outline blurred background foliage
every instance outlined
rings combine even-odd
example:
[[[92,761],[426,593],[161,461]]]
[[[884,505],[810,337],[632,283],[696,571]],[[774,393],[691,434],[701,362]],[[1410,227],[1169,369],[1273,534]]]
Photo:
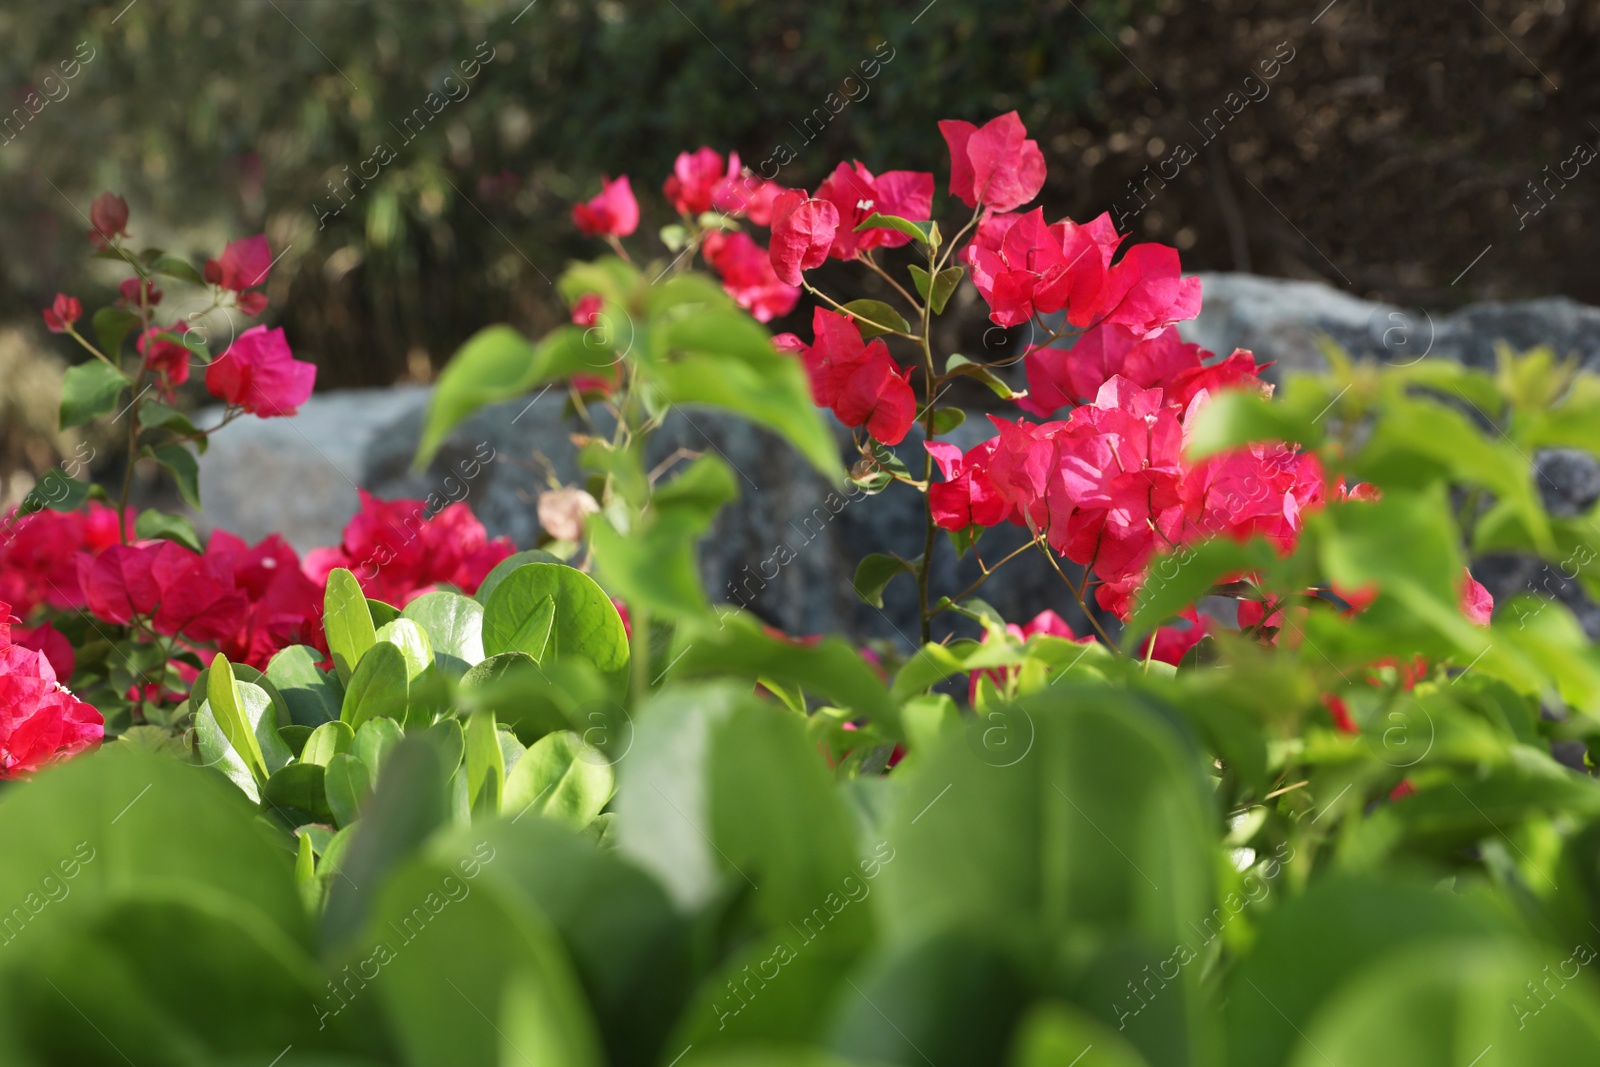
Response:
[[[1283,0],[1050,0],[1001,6],[984,0],[762,4],[747,0],[223,0],[67,1],[0,8],[0,87],[10,119],[0,138],[0,322],[20,325],[15,344],[78,358],[40,330],[38,310],[59,289],[102,304],[118,277],[111,264],[84,265],[87,203],[105,188],[128,197],[137,239],[198,256],[215,254],[227,239],[265,230],[277,254],[266,321],[285,328],[298,355],[320,364],[319,389],[427,380],[471,331],[500,319],[537,334],[564,317],[550,281],[570,258],[598,251],[571,228],[569,204],[596,191],[601,173],[630,173],[646,212],[642,237],[667,220],[658,187],[677,151],[707,143],[756,165],[789,148],[779,181],[812,187],[842,158],[874,167],[948,170],[936,120],[1019,110],[1051,164],[1045,210],[1078,218],[1140,204],[1131,191],[1186,142],[1197,156],[1124,223],[1140,237],[1177,244],[1188,267],[1320,278],[1365,296],[1438,307],[1480,298],[1561,294],[1600,303],[1600,279],[1580,225],[1600,204],[1600,164],[1553,184],[1547,176],[1600,134],[1600,2],[1476,0],[1472,5]],[[1275,78],[1207,145],[1200,125],[1268,59],[1290,55]],[[15,394],[4,403],[2,441],[32,420]],[[0,474],[40,462],[7,445]],[[89,57],[66,83],[44,79],[74,57]],[[822,127],[830,92],[856,97]],[[31,91],[58,96],[33,115],[23,105]],[[395,152],[369,183],[375,153],[382,144]],[[987,344],[980,308],[965,329]],[[463,64],[492,57],[463,80]]]

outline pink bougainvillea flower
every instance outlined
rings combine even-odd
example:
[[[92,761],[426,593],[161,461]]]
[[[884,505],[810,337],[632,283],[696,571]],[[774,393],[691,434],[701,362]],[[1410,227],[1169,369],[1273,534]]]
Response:
[[[12,642],[9,624],[11,606],[0,602],[0,779],[29,776],[49,764],[67,758],[96,744],[103,738],[104,719],[95,708],[77,699],[59,681],[50,659],[42,652]]]
[[[769,256],[777,278],[785,284],[797,286],[801,284],[803,271],[816,268],[826,261],[840,225],[840,213],[830,201],[807,198],[804,193],[790,190],[779,195],[771,207],[772,237]]]
[[[228,243],[220,258],[206,261],[204,272],[205,281],[236,292],[256,287],[264,283],[273,260],[268,242],[263,234]]]
[[[1010,506],[993,484],[986,467],[995,442],[992,438],[963,455],[955,445],[939,441],[925,442],[925,448],[933,457],[945,480],[930,486],[928,492],[929,505],[935,522],[941,528],[957,531],[973,526],[991,527],[1002,522],[1010,511]]]
[[[1015,218],[1002,231],[992,230],[981,244],[974,242],[965,250],[975,286],[991,308],[991,320],[1002,326],[1018,326],[1036,314],[1065,310],[1070,324],[1085,328],[1094,322],[1107,269],[1121,240],[1107,212],[1082,227],[1068,219],[1046,226],[1041,209],[1035,209]],[[998,240],[998,248],[987,247]]]
[[[243,332],[224,353],[206,369],[206,385],[209,392],[229,404],[261,417],[292,415],[311,395],[317,372],[315,365],[294,359],[281,329],[256,326]]]
[[[816,198],[833,204],[838,213],[839,223],[832,240],[830,256],[840,259],[850,259],[859,251],[867,251],[877,247],[898,247],[908,244],[913,238],[894,229],[875,228],[856,233],[855,228],[875,213],[920,221],[930,217],[934,184],[932,173],[894,170],[876,177],[859,162],[852,164],[841,163],[817,190]]]
[[[1167,402],[1186,410],[1197,395],[1235,386],[1250,386],[1270,395],[1271,386],[1258,378],[1261,370],[1250,353],[1239,349],[1222,362],[1197,345],[1183,342],[1173,327],[1153,331],[1142,338],[1127,327],[1106,321],[1080,335],[1070,349],[1042,346],[1030,350],[1024,358],[1029,393],[1017,403],[1032,413],[1047,417],[1063,407],[1088,401],[1108,379],[1119,374],[1143,389],[1160,388]]]
[[[46,622],[34,628],[14,628],[12,632],[13,643],[18,646],[36,651],[44,655],[58,679],[70,680],[75,669],[76,659],[75,652],[69,640],[50,623]],[[4,645],[4,638],[0,635],[0,645]],[[0,613],[4,613],[5,608],[0,608]]]
[[[1469,621],[1476,625],[1483,626],[1489,625],[1494,605],[1494,599],[1485,587],[1474,579],[1469,570],[1463,567],[1463,579],[1460,602],[1462,612]]]
[[[295,644],[322,645],[319,617],[323,599],[323,590],[303,573],[299,556],[278,534],[270,535],[254,547],[226,531],[215,531],[207,542],[206,557],[231,574],[234,587],[245,599],[246,607],[235,630],[217,639],[218,648],[233,661],[264,669],[278,651]]]
[[[1036,142],[1026,137],[1026,130],[1017,113],[1012,111],[991,120],[980,128],[961,120],[943,120],[938,124],[950,150],[951,160],[950,193],[971,207],[984,206],[996,212],[1011,211],[1033,199],[1043,187],[1046,175],[1044,158]]]
[[[176,386],[184,384],[189,378],[191,352],[188,348],[160,335],[165,334],[181,335],[189,331],[188,323],[181,319],[164,328],[153,327],[140,336],[135,346],[143,357],[145,369],[156,376],[158,385],[167,399],[171,401]]]
[[[574,324],[587,328],[592,328],[597,324],[603,305],[603,300],[598,294],[584,294],[574,303],[571,313],[571,320]]]
[[[1180,490],[1186,520],[1181,537],[1186,542],[1221,536],[1243,540],[1255,535],[1266,537],[1285,555],[1293,549],[1302,528],[1304,512],[1322,505],[1325,494],[1325,477],[1318,458],[1279,442],[1264,442],[1208,457],[1187,472]]]
[[[172,542],[159,541],[132,545],[115,545],[96,557],[79,557],[79,573],[90,612],[102,620],[125,626],[139,620],[159,633],[205,644],[222,640],[239,630],[248,606],[246,598],[236,587],[227,559],[199,554]]]
[[[624,175],[614,180],[602,177],[602,191],[589,201],[575,205],[573,209],[573,220],[584,235],[624,237],[635,233],[639,222],[639,207],[630,185],[628,177]]]
[[[664,193],[675,209],[684,215],[697,216],[712,209],[716,189],[726,179],[736,178],[740,172],[736,155],[726,165],[722,155],[709,147],[703,147],[693,153],[683,152],[676,158],[672,174],[664,184]]]
[[[108,246],[112,238],[129,236],[126,230],[129,215],[128,206],[123,198],[106,191],[95,198],[90,207],[91,237],[102,247]]]
[[[308,551],[302,567],[307,577],[322,586],[334,567],[350,569],[369,597],[400,607],[444,582],[472,595],[492,568],[516,550],[508,537],[489,539],[484,528],[464,502],[447,504],[429,518],[429,507],[435,500],[399,499],[384,501],[361,489],[359,510],[344,529],[341,545]]]
[[[702,248],[708,262],[721,277],[725,291],[759,321],[766,322],[789,313],[799,301],[800,289],[780,280],[766,251],[745,232],[726,233],[714,231],[706,235]]]
[[[78,578],[78,554],[93,556],[122,541],[115,510],[98,503],[91,503],[87,511],[59,512],[48,509],[21,516],[12,513],[0,521],[0,599],[10,604],[24,618],[40,605],[59,610],[83,607],[85,602]],[[131,534],[131,516],[125,525]]]
[[[1181,278],[1179,254],[1171,247],[1153,243],[1130,246],[1118,262],[1107,270],[1103,287],[1095,299],[1094,321],[1121,324],[1142,335],[1156,329],[1195,317],[1201,307],[1201,285],[1197,277]]]
[[[82,306],[78,298],[58,293],[49,307],[43,309],[42,313],[47,329],[55,333],[64,333],[82,316]]]
[[[143,298],[143,306],[155,306],[162,300],[163,292],[155,288],[154,281],[135,277],[123,280],[119,285],[119,294],[122,301],[134,308],[141,307],[141,295]]]
[[[910,368],[899,368],[880,337],[865,344],[851,317],[816,307],[813,318],[815,341],[799,351],[810,380],[814,399],[819,406],[829,407],[846,426],[865,426],[873,437],[887,446],[903,441],[914,420],[916,403],[909,381]]]
[[[758,227],[771,225],[774,203],[778,197],[789,190],[778,184],[760,177],[746,168],[736,175],[731,173],[737,166],[738,156],[730,155],[730,174],[718,183],[713,194],[712,207],[726,215],[745,218]]]
[[[265,293],[260,291],[240,292],[236,298],[236,306],[241,313],[248,317],[254,317],[260,315],[268,305],[268,299]]]

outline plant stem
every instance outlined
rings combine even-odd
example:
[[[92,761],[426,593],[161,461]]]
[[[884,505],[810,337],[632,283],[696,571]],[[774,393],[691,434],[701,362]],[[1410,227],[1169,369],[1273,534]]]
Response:
[[[867,253],[857,252],[857,259],[881,277],[901,295],[912,307],[921,309],[918,301],[910,295],[908,291],[890,275]]]
[[[927,344],[926,329],[922,338],[887,326],[876,322],[847,308],[826,294],[818,290],[802,279],[802,283],[807,291],[827,302],[842,313],[883,333]]]
[[[1087,604],[1083,594],[1072,582],[1058,565],[1051,549],[1045,544],[1039,541],[1035,541],[1044,556],[1069,589],[1090,625],[1105,644],[1115,653],[1120,654],[1121,650],[1111,639]]]
[[[925,539],[918,580],[921,641],[925,644],[931,641],[931,625],[932,615],[929,610],[929,590],[932,564],[937,535],[937,528],[932,512],[930,492],[924,491],[923,504],[925,515]],[[937,383],[931,347],[931,323],[933,315],[930,305],[922,308],[920,341],[924,362],[925,401],[923,414],[925,442],[932,442],[934,438],[934,406]],[[934,463],[932,453],[925,448],[924,483],[931,489]],[[931,267],[934,261],[931,249],[928,258]],[[930,277],[936,276],[937,271],[932,271]]]

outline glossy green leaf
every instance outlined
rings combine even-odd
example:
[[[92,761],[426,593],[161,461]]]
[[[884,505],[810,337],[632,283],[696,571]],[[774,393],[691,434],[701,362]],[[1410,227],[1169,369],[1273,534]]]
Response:
[[[857,568],[853,582],[854,589],[861,600],[878,608],[883,608],[883,593],[888,584],[897,576],[903,573],[916,577],[912,565],[897,556],[873,553],[863,558]]]
[[[197,553],[203,552],[203,547],[191,523],[182,516],[169,515],[153,509],[147,509],[140,513],[136,521],[135,534],[142,539],[160,539],[173,541]]]
[[[69,367],[62,379],[62,395],[60,409],[60,428],[64,430],[81,425],[115,411],[121,391],[133,383],[119,369],[97,359]]]
[[[345,568],[335,568],[328,576],[325,603],[324,625],[331,654],[339,679],[348,684],[359,661],[376,640],[376,629],[365,597],[354,575]]]
[[[515,821],[530,813],[547,816],[580,829],[592,821],[610,799],[615,787],[615,777],[610,763],[599,751],[584,743],[575,732],[561,731],[544,736],[530,747],[506,777],[503,810]]]
[[[485,658],[482,639],[483,605],[472,599],[455,593],[435,592],[422,595],[407,605],[401,614],[422,627],[432,647],[435,666],[456,677]]]
[[[358,819],[371,793],[372,776],[365,764],[350,753],[341,753],[331,756],[326,766],[324,783],[327,808],[331,818],[341,828],[349,826]]]
[[[172,475],[181,495],[186,503],[196,510],[201,510],[198,461],[189,448],[181,444],[171,444],[154,447],[148,447],[144,450]]]
[[[911,327],[902,315],[887,303],[868,299],[858,299],[843,305],[845,311],[851,315],[864,340],[892,333],[908,333]]]
[[[520,650],[541,663],[578,658],[594,666],[619,694],[626,689],[629,653],[627,637],[619,614],[604,591],[587,575],[563,564],[532,563],[516,569],[497,586],[484,610],[483,647],[488,655]]]
[[[300,754],[299,759],[301,763],[314,764],[326,767],[333,756],[342,753],[349,753],[354,743],[354,731],[348,723],[336,720],[319,725],[311,734]]]
[[[337,718],[343,698],[342,688],[336,675],[323,672],[317,665],[323,660],[322,654],[309,646],[295,645],[281,650],[269,662],[266,675],[282,696],[295,723],[314,727]]]

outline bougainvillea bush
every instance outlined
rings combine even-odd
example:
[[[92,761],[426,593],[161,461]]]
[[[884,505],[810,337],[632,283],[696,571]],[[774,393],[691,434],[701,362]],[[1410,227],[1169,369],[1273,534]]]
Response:
[[[680,217],[643,248],[631,180],[610,178],[572,220],[611,251],[561,278],[574,321],[535,343],[495,325],[463,346],[434,392],[418,463],[480,406],[559,384],[569,395],[585,478],[540,500],[543,549],[491,541],[464,505],[364,498],[340,545],[298,556],[277,537],[252,545],[128,503],[128,495],[55,471],[11,521],[0,559],[2,749],[0,1040],[7,1063],[1178,1065],[1580,1063],[1600,1041],[1600,986],[1588,968],[1600,939],[1600,659],[1566,607],[1531,596],[1495,605],[1467,564],[1489,553],[1523,553],[1600,593],[1600,525],[1544,510],[1529,458],[1542,447],[1600,450],[1600,381],[1546,352],[1503,353],[1493,374],[1437,360],[1383,369],[1325,349],[1326,372],[1270,386],[1250,353],[1209,354],[1176,334],[1203,297],[1170,248],[1127,243],[1106,220],[1045,222],[1042,157],[1015,114],[943,125],[949,176],[842,164],[814,191],[781,188],[708,147],[680,157],[662,192]],[[738,485],[718,455],[650,452],[651,434],[676,406],[717,408],[766,428],[855,499],[904,483],[926,504],[922,555],[869,554],[846,580],[871,604],[896,580],[916,584],[922,633],[891,654],[829,635],[783,634],[701,588],[695,548]],[[159,325],[156,276],[206,288],[215,307],[253,316],[270,248],[241,242],[203,270],[125,246],[126,211],[100,201],[96,238],[133,276],[86,338],[76,300],[59,297],[45,319],[94,353],[67,381],[62,423],[126,419],[129,463],[146,456],[188,487],[208,435],[161,398],[194,367],[233,418],[288,415],[312,385],[280,334],[253,326],[212,347],[201,326]],[[998,326],[1026,328],[1024,393],[989,364],[932,348],[932,322],[971,283]],[[982,601],[982,582],[1021,552],[1042,553],[1058,577],[1061,611],[1008,621]],[[963,377],[985,384],[1008,405],[966,449],[946,440],[967,416],[940,400]],[[808,275],[833,259],[879,276],[895,303],[823,291]],[[939,590],[931,563],[942,553],[978,556],[980,581]],[[805,335],[766,332],[809,292],[815,303]],[[996,559],[984,535],[1001,524],[1025,530],[1022,547]]]

